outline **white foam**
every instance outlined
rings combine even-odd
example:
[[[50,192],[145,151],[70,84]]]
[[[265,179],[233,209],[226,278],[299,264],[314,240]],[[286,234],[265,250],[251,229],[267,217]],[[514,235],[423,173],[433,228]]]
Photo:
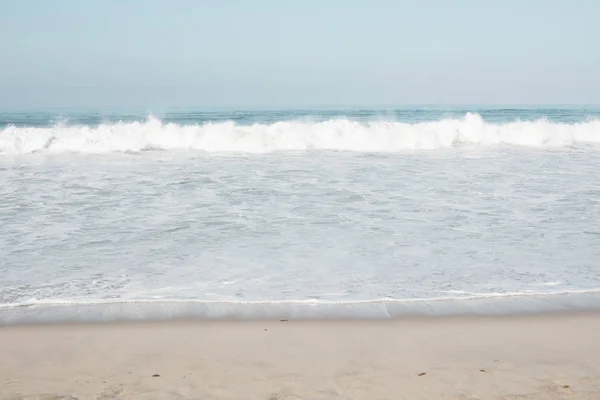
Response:
[[[0,306],[0,325],[32,323],[86,322],[132,321],[150,321],[188,318],[199,319],[238,319],[251,320],[288,318],[293,319],[389,319],[410,316],[489,315],[527,314],[549,312],[597,310],[600,298],[600,292],[596,290],[583,290],[548,293],[509,293],[480,296],[420,299],[386,299],[366,301],[323,301],[309,300],[287,301],[243,301],[237,302],[223,301],[181,300],[143,300],[129,301],[125,300],[71,301],[44,301],[5,305]]]
[[[230,122],[183,125],[162,122],[150,116],[146,122],[136,122],[105,124],[94,127],[82,125],[59,125],[43,128],[9,126],[0,130],[0,155],[16,155],[40,152],[57,153],[65,152],[96,153],[154,150],[195,150],[209,152],[267,153],[281,151],[330,150],[365,152],[392,152],[410,150],[448,148],[461,145],[492,146],[501,144],[532,147],[558,147],[584,143],[600,143],[600,120],[594,119],[578,123],[555,123],[544,119],[497,124],[485,122],[479,115],[469,113],[464,118],[418,123],[387,122],[383,121],[359,122],[343,119],[334,119],[322,122],[284,121],[268,124],[240,125]]]

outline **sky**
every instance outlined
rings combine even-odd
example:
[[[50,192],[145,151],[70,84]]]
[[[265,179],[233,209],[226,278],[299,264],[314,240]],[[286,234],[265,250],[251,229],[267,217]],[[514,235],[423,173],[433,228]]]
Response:
[[[478,105],[505,104],[600,104],[600,0],[505,0],[501,1],[433,0],[310,0],[294,1],[272,0],[18,0],[0,0],[0,110],[58,108],[190,108],[319,107],[469,104]]]

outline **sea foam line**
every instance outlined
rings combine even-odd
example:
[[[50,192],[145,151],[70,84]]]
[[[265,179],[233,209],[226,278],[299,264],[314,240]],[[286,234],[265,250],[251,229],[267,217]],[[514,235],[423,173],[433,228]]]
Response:
[[[133,303],[188,303],[257,305],[286,304],[327,305],[343,305],[389,303],[410,303],[467,300],[488,299],[511,297],[540,297],[576,294],[600,294],[600,289],[575,289],[550,292],[501,292],[484,293],[464,292],[468,296],[455,296],[412,298],[401,299],[393,298],[386,298],[362,300],[332,300],[310,299],[260,300],[215,300],[193,299],[128,299],[124,298],[118,299],[93,299],[79,300],[57,299],[32,299],[26,302],[8,303],[0,303],[0,308],[26,307],[43,305],[82,306]]]
[[[412,303],[491,299],[519,297],[541,297],[584,294],[595,294],[600,295],[600,289],[576,289],[547,292],[502,292],[482,293],[464,292],[468,296],[456,296],[421,298],[407,298],[403,299],[393,298],[385,298],[362,300],[338,300],[304,299],[262,300],[215,300],[193,299],[128,299],[124,298],[110,299],[69,300],[65,299],[33,299],[25,302],[5,303],[0,304],[0,308],[19,308],[33,306],[75,306],[104,305],[143,303],[191,303],[245,305],[274,305],[283,304],[326,305],[345,305],[391,303]]]
[[[7,325],[35,323],[145,321],[184,319],[213,320],[226,319],[254,320],[269,319],[296,319],[300,320],[329,319],[390,319],[411,316],[493,315],[516,315],[571,311],[598,311],[600,302],[600,290],[576,290],[550,293],[520,293],[489,294],[482,296],[418,299],[394,299],[333,301],[321,300],[246,301],[188,300],[130,300],[54,301],[43,301],[12,304],[8,307],[0,307],[0,325]]]

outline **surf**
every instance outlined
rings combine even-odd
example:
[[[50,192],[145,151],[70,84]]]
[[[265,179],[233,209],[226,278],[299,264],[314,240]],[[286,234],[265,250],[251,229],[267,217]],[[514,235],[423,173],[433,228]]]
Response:
[[[269,123],[239,124],[232,121],[209,122],[190,124],[166,123],[152,116],[143,121],[102,123],[96,126],[61,123],[46,127],[27,127],[7,126],[0,130],[0,155],[23,155],[39,153],[80,153],[84,154],[156,151],[196,151],[210,153],[235,153],[260,154],[291,151],[302,152],[323,150],[334,151],[382,153],[409,151],[446,149],[463,146],[486,147],[504,145],[531,148],[547,148],[600,143],[600,119],[590,119],[575,123],[560,123],[543,119],[497,123],[486,122],[478,113],[467,113],[464,117],[412,123],[380,120],[358,121],[346,118],[336,118],[319,122],[292,120]]]

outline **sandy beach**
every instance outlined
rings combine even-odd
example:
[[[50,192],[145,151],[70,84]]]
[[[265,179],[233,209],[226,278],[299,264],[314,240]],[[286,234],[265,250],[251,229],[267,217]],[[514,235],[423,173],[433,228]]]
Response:
[[[417,318],[382,321],[180,321],[165,322],[18,326],[0,328],[0,399],[259,399],[600,399],[600,314],[564,314],[539,316]]]

